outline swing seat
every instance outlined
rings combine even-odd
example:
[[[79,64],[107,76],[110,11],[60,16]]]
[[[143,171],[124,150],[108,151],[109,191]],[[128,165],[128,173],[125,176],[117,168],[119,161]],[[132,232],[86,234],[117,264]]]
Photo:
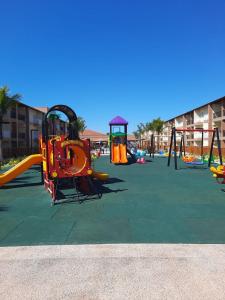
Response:
[[[185,164],[190,165],[203,165],[206,163],[203,161],[198,161],[186,162],[184,161]]]
[[[194,161],[194,156],[190,155],[185,155],[187,156],[182,156],[182,160],[186,163],[190,163]]]
[[[218,168],[212,167],[211,166],[210,170],[213,174],[213,176],[217,181],[220,184],[225,184],[225,167],[223,165],[219,165],[219,166],[216,167]]]

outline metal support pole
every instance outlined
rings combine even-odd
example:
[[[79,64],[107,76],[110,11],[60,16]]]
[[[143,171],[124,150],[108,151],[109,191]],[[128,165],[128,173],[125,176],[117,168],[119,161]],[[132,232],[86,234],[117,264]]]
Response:
[[[41,183],[44,184],[44,179],[43,166],[43,161],[41,164]]]
[[[177,158],[176,143],[176,130],[174,127],[174,156],[175,170],[177,170]]]
[[[203,159],[203,154],[204,140],[204,133],[202,130],[202,134],[201,147],[201,159]]]
[[[216,128],[216,132],[217,140],[218,152],[221,166],[223,162],[222,161],[222,156],[221,145],[219,135],[219,130],[220,129]]]
[[[215,138],[215,133],[216,129],[215,128],[213,132],[212,139],[210,149],[210,154],[208,163],[208,167],[210,167],[211,163],[212,155],[213,151],[213,147]]]
[[[111,148],[112,140],[111,142],[112,136],[112,125],[110,125],[110,130],[109,139],[109,143],[110,157],[110,163],[112,163],[112,152]]]
[[[153,134],[151,135],[150,144],[150,154],[149,152],[151,158],[152,156],[153,142]]]
[[[155,149],[155,137],[153,133],[152,138],[152,156],[154,159]]]
[[[172,130],[170,144],[169,150],[168,161],[167,166],[170,166],[171,156],[172,151],[173,137],[175,129],[175,127],[173,127]]]
[[[183,157],[182,156],[183,150],[183,134],[181,137],[180,147],[179,154],[179,158]]]

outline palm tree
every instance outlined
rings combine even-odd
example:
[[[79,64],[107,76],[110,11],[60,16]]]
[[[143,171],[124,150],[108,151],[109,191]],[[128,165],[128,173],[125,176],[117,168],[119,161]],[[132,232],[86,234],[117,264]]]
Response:
[[[9,88],[6,86],[4,86],[0,88],[0,162],[4,161],[3,160],[2,146],[3,132],[3,123],[4,125],[3,118],[4,116],[11,107],[15,107],[16,103],[21,100],[21,95],[17,94],[11,95],[9,93]]]
[[[152,134],[154,131],[155,130],[153,125],[152,122],[147,122],[145,125],[145,129],[149,139],[151,137],[149,136],[151,131]]]
[[[163,130],[164,121],[160,119],[162,118],[156,118],[158,119],[154,119],[151,123],[152,123],[152,126],[159,136],[162,132]]]
[[[134,138],[138,140],[139,138],[139,133],[136,129],[136,131],[133,131],[133,135],[136,137]]]
[[[137,130],[133,132],[134,135],[137,140],[139,140],[140,145],[141,145],[141,141],[142,137],[145,132],[145,124],[141,123],[137,125]]]
[[[77,119],[77,126],[78,132],[84,132],[84,131],[86,128],[86,122],[82,117],[78,116]]]
[[[56,133],[56,125],[55,127],[56,123],[57,122],[55,121],[60,119],[60,114],[56,112],[55,113],[54,111],[50,113],[48,117],[49,120],[51,120],[52,126],[52,134],[55,135]]]
[[[147,122],[145,125],[145,129],[148,142],[147,144],[147,148],[153,147],[153,144],[150,143],[152,143],[151,140],[151,136],[154,132],[154,128],[152,122]]]
[[[159,151],[159,137],[162,132],[163,132],[163,128],[164,122],[160,117],[156,119],[154,119],[152,120],[151,125],[152,130],[156,132],[158,137],[157,140],[157,146]]]

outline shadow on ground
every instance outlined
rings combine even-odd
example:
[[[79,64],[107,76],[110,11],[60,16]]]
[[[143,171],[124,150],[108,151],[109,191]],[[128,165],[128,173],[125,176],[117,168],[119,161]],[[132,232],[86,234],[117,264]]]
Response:
[[[104,194],[112,193],[116,193],[125,191],[128,189],[112,189],[105,186],[107,184],[111,184],[120,182],[124,182],[125,181],[118,178],[111,178],[107,181],[103,182],[96,180],[93,181],[93,184],[94,190],[88,194],[84,194],[81,190],[77,189],[72,182],[65,184],[65,183],[61,186],[59,188],[57,192],[57,201],[70,203],[73,202],[82,203],[86,201],[92,201],[101,199]]]
[[[4,190],[14,189],[26,187],[33,187],[43,185],[42,182],[30,183],[24,183],[26,182],[19,184],[12,184],[6,185],[0,188]]]

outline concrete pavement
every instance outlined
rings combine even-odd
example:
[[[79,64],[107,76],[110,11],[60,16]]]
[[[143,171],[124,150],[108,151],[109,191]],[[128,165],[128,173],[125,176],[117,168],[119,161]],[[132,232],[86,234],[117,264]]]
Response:
[[[48,246],[0,247],[0,299],[89,299],[95,300],[104,299],[161,299],[199,299],[210,300],[225,299],[225,245],[213,244],[209,245],[185,244],[105,244],[101,245],[72,245]]]

